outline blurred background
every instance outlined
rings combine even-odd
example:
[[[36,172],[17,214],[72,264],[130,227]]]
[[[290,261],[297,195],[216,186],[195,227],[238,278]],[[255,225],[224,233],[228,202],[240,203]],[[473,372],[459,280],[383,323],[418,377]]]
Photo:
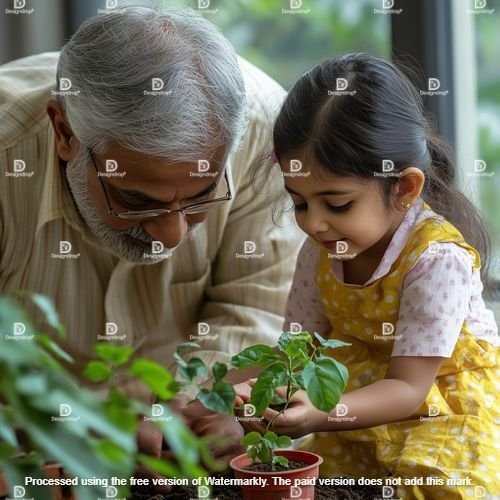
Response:
[[[454,147],[460,173],[458,181],[461,187],[480,207],[491,227],[494,243],[494,257],[491,267],[492,273],[500,282],[500,0],[166,0],[129,2],[121,0],[0,0],[0,64],[31,54],[59,49],[85,18],[95,15],[101,10],[136,4],[190,7],[197,10],[220,28],[239,53],[288,88],[296,78],[324,58],[351,52],[367,52],[389,58],[398,58],[413,66],[421,76],[415,85],[426,91],[428,78],[438,78],[447,95],[426,97],[426,105],[435,118],[438,129]],[[13,15],[4,11],[22,7],[32,13]],[[496,285],[496,300],[500,299],[500,286]]]

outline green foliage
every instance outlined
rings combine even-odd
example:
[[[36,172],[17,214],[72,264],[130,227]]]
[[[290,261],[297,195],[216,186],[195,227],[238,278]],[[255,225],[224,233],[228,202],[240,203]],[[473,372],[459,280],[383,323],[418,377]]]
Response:
[[[4,471],[10,485],[24,484],[24,476],[42,477],[40,465],[48,461],[60,462],[70,476],[109,478],[114,477],[129,479],[138,463],[147,464],[159,473],[184,477],[197,477],[204,474],[199,462],[211,463],[207,444],[192,433],[178,416],[170,414],[165,421],[155,422],[177,460],[176,464],[143,456],[137,451],[136,434],[138,420],[150,410],[140,402],[130,398],[116,387],[120,381],[129,378],[141,381],[152,390],[159,400],[167,401],[175,395],[178,386],[169,372],[153,361],[142,359],[132,360],[133,348],[126,346],[117,346],[107,343],[97,344],[95,350],[98,358],[88,363],[84,373],[89,380],[95,382],[107,382],[110,387],[108,397],[104,400],[82,387],[60,362],[72,360],[44,331],[37,331],[19,303],[12,298],[0,296],[0,470]],[[66,335],[52,303],[48,298],[23,292],[19,297],[31,300],[43,314],[43,323],[60,336]],[[89,500],[103,496],[102,488],[97,486],[76,487],[75,495],[80,499]],[[52,498],[48,489],[26,486],[27,495],[39,499]],[[16,336],[13,327],[15,323],[23,325],[25,334]],[[120,497],[128,494],[127,487],[119,491]],[[70,411],[62,416],[61,405]]]
[[[293,333],[284,331],[277,342],[281,355],[266,346],[259,345],[249,347],[231,358],[232,365],[238,368],[247,368],[261,366],[265,367],[252,388],[251,399],[257,415],[261,415],[267,407],[273,404],[283,405],[277,416],[281,415],[287,408],[295,392],[301,389],[305,390],[312,404],[321,411],[329,412],[337,405],[348,381],[347,368],[336,360],[324,354],[327,350],[351,345],[344,342],[332,339],[324,339],[316,333],[314,335],[316,343],[308,332]],[[279,437],[271,431],[274,419],[268,423],[266,433],[262,436],[256,432],[248,433],[242,443],[249,446],[248,456],[254,460],[287,466],[287,458],[274,454],[275,449],[291,446],[291,440],[286,436]],[[280,387],[286,387],[286,396],[276,399],[276,390]]]

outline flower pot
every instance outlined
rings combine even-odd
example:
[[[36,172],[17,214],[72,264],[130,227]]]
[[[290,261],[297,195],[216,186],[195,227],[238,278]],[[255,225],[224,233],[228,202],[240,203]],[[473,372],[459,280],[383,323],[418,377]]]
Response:
[[[274,453],[285,457],[290,460],[294,460],[303,462],[308,464],[301,468],[279,471],[262,472],[245,469],[252,462],[246,454],[241,455],[235,458],[230,462],[230,466],[233,470],[236,478],[241,479],[261,478],[267,480],[267,485],[264,487],[257,485],[242,485],[243,500],[286,500],[290,499],[299,500],[314,500],[314,483],[318,476],[319,471],[319,467],[323,460],[320,456],[313,453],[296,450],[281,450]],[[273,481],[273,477],[283,479],[280,481]],[[313,484],[304,484],[308,482]]]
[[[60,478],[66,478],[62,467],[58,464],[47,464],[42,467],[42,472],[46,477],[55,479]],[[50,487],[54,500],[73,500],[74,497],[69,487],[64,486],[62,487],[58,486]],[[8,485],[4,473],[0,472],[0,498],[8,496]]]

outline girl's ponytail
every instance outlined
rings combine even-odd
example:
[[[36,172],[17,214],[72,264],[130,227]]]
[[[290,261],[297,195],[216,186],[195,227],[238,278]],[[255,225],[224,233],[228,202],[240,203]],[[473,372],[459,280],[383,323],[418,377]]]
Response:
[[[475,205],[461,192],[455,187],[456,175],[455,164],[451,147],[429,127],[427,134],[427,145],[431,160],[429,168],[425,173],[426,177],[426,182],[424,186],[423,198],[432,207],[434,211],[443,216],[461,232],[465,240],[480,253],[482,262],[481,275],[484,287],[488,290],[488,275],[491,240],[483,217]]]

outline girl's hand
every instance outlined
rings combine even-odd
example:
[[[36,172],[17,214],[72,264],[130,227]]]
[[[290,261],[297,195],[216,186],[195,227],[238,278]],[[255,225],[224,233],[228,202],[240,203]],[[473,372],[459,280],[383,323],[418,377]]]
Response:
[[[243,382],[232,386],[236,394],[236,397],[234,405],[235,408],[241,408],[245,404],[250,402],[250,396],[252,387],[249,382]]]
[[[267,408],[262,415],[264,419],[263,423],[255,422],[250,422],[242,423],[246,431],[256,431],[262,434],[266,431],[267,423],[272,422],[271,430],[279,435],[286,435],[292,438],[297,438],[313,432],[321,431],[328,427],[328,414],[315,408],[309,400],[306,391],[300,390],[294,394],[287,409],[281,414],[277,411],[270,408]],[[280,396],[286,396],[286,387],[279,387],[276,392]]]

